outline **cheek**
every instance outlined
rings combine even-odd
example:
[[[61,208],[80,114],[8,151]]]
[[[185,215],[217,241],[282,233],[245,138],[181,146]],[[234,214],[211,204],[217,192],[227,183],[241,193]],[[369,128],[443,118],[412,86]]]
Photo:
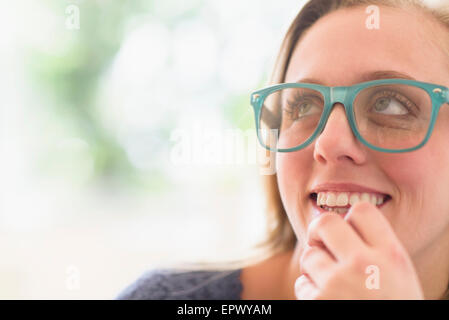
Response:
[[[435,199],[434,195],[438,194],[442,186],[442,182],[448,181],[449,173],[449,149],[449,145],[447,137],[449,137],[449,104],[448,108],[442,109],[440,111],[431,137],[423,147],[413,152],[406,153],[390,154],[384,157],[377,158],[379,161],[376,165],[384,170],[388,177],[398,188],[399,196],[411,195],[415,198]],[[413,202],[413,199],[403,199],[409,201]],[[442,198],[437,199],[441,202]]]
[[[435,241],[440,234],[449,228],[449,183],[443,183],[449,180],[449,168],[446,164],[449,160],[449,154],[440,148],[442,142],[437,139],[431,139],[429,144],[415,152],[393,155],[383,159],[379,165],[397,190],[391,190],[396,200],[388,213],[388,218],[397,235],[411,254]]]
[[[414,152],[395,155],[391,155],[387,158],[383,159],[379,165],[397,189],[391,191],[395,192],[397,200],[404,204],[409,204],[411,210],[416,206],[418,201],[422,207],[429,202],[439,202],[446,197],[441,197],[441,182],[446,181],[449,176],[449,170],[447,164],[449,160],[449,154],[439,151],[434,146],[431,142],[420,150]]]
[[[307,172],[306,168],[309,167],[310,168],[311,163],[307,164],[306,156],[300,152],[293,152],[291,153],[278,153],[276,161],[277,165],[277,170],[279,187],[281,192],[286,196],[293,194],[297,194],[301,192],[306,188],[305,184],[307,180],[306,174]]]
[[[426,163],[425,158],[417,153],[413,154],[412,153],[406,154],[400,154],[391,156],[380,161],[379,167],[384,171],[388,178],[393,183],[392,187],[396,187],[398,189],[391,191],[398,193],[392,195],[397,197],[400,201],[403,197],[414,193],[420,189],[427,175],[426,172]]]
[[[304,223],[302,214],[300,214],[301,202],[304,197],[307,186],[307,182],[310,181],[310,169],[312,165],[312,156],[306,152],[293,152],[291,153],[278,153],[276,158],[277,170],[277,177],[279,190],[283,205],[294,229],[294,231],[298,234],[303,227]]]
[[[423,202],[423,197],[426,188],[425,183],[425,172],[423,158],[416,154],[400,154],[391,156],[380,161],[379,165],[386,177],[385,182],[389,180],[393,199],[390,210],[385,212],[387,218],[399,237],[406,236],[403,232],[407,230],[408,235],[411,229],[415,229],[418,223],[419,225],[420,213],[425,205]]]

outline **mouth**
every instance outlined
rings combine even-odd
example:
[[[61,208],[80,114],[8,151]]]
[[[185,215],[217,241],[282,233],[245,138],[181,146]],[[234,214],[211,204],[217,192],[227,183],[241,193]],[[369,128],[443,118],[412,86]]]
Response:
[[[340,215],[345,216],[351,207],[352,205],[348,203],[347,205],[343,206],[333,206],[319,205],[317,204],[317,200],[318,194],[316,193],[312,193],[309,195],[309,199],[311,200],[313,208],[315,209],[314,212],[317,215],[324,213],[328,213],[331,212],[336,213]],[[380,204],[375,206],[379,209],[380,209],[388,203],[392,198],[390,195],[386,194],[384,195],[383,196],[383,202]]]

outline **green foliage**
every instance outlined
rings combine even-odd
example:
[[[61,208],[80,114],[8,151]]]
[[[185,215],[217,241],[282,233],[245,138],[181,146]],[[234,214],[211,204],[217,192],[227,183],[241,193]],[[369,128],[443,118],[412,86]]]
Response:
[[[80,30],[67,30],[62,23],[60,31],[55,33],[59,38],[52,40],[67,45],[59,55],[29,47],[26,56],[26,69],[34,86],[49,102],[46,106],[48,112],[54,115],[54,120],[60,124],[75,128],[73,134],[88,142],[91,155],[94,160],[94,174],[98,179],[103,176],[132,174],[133,166],[129,164],[125,153],[117,141],[115,135],[103,128],[95,103],[98,86],[101,76],[108,67],[120,47],[123,35],[123,29],[127,18],[145,9],[149,2],[144,1],[116,1],[112,4],[106,5],[101,1],[84,1],[76,4],[80,10]],[[47,5],[55,12],[63,13],[69,3],[57,1]],[[48,155],[49,158],[56,155]]]

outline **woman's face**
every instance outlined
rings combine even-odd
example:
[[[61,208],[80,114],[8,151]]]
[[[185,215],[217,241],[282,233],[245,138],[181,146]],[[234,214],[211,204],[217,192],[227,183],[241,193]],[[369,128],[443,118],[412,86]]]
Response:
[[[336,104],[323,131],[313,143],[300,151],[276,154],[277,175],[282,200],[297,237],[301,242],[305,239],[307,228],[314,216],[310,191],[320,183],[352,183],[377,190],[393,197],[380,210],[390,222],[398,237],[412,256],[417,255],[437,242],[449,243],[449,103],[440,109],[432,136],[425,146],[411,153],[384,153],[370,149],[357,140],[351,129],[342,104]],[[367,29],[366,24],[368,17],[365,6],[336,11],[322,18],[305,34],[294,50],[287,72],[285,82],[295,82],[307,78],[312,78],[327,86],[349,86],[365,80],[364,75],[382,71],[393,71],[408,75],[416,80],[449,86],[449,58],[436,43],[448,37],[447,31],[423,13],[380,6],[380,29]],[[381,78],[388,78],[385,74],[379,73]]]

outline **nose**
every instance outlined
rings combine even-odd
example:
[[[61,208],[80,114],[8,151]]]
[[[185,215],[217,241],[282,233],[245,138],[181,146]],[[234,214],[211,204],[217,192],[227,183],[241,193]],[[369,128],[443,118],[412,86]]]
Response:
[[[328,162],[335,163],[342,161],[352,160],[356,163],[364,162],[365,154],[364,146],[353,133],[348,119],[346,115],[344,105],[341,103],[335,103],[332,108],[331,112],[323,130],[316,140],[315,142],[314,155],[315,160],[324,163]]]

